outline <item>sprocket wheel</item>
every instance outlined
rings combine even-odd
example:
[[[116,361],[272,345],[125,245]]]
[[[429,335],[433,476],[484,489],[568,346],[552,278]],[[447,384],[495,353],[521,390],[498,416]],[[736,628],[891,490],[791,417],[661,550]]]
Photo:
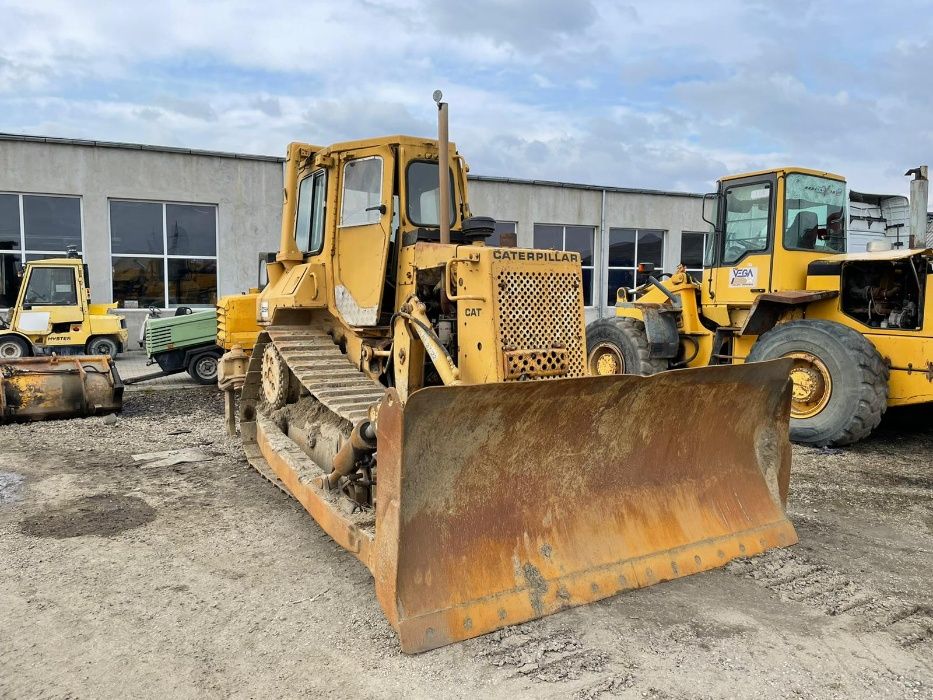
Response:
[[[273,410],[281,408],[285,405],[289,386],[289,370],[279,351],[270,343],[264,348],[261,369],[261,385],[263,397],[267,405]]]

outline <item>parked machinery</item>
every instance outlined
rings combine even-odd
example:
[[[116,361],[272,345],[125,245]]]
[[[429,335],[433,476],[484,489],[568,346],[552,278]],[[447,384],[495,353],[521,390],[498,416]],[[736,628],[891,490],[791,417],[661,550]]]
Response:
[[[10,311],[8,321],[0,326],[0,423],[16,420],[34,420],[109,413],[122,409],[123,384],[112,359],[126,347],[127,334],[124,317],[107,314],[116,304],[90,304],[87,267],[73,250],[68,257],[26,262],[16,304]]]
[[[722,178],[717,192],[705,198],[704,215],[715,231],[709,236],[702,279],[694,279],[682,270],[658,280],[650,269],[642,269],[642,283],[634,290],[619,289],[616,317],[595,322],[588,327],[589,367],[596,373],[649,374],[671,368],[743,363],[778,358],[790,358],[793,389],[790,432],[792,440],[813,445],[846,445],[866,437],[878,425],[887,407],[933,401],[933,292],[928,283],[933,255],[929,249],[881,250],[846,255],[844,225],[846,190],[842,176],[798,168],[785,168]],[[917,200],[910,207],[926,209],[926,202]]]
[[[115,356],[126,348],[127,334],[125,319],[121,316],[108,314],[117,304],[90,304],[87,267],[73,249],[67,258],[55,258],[27,262],[23,271],[23,277],[15,306],[10,310],[7,322],[0,324],[0,361],[40,354],[79,354]]]
[[[261,329],[246,370],[240,403],[240,428],[247,457],[256,469],[295,497],[336,541],[360,559],[374,574],[377,598],[407,653],[421,651],[636,588],[723,565],[733,558],[796,542],[796,533],[782,510],[789,479],[787,361],[750,367],[715,367],[647,377],[587,377],[581,260],[574,252],[494,248],[483,244],[494,223],[469,212],[465,161],[446,141],[445,105],[441,103],[441,140],[396,136],[321,147],[293,142],[288,149],[281,243],[254,309]]]

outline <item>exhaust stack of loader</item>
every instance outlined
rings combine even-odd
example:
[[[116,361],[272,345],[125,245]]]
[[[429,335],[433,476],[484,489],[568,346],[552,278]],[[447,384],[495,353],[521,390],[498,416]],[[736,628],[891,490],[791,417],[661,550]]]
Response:
[[[720,566],[733,558],[797,542],[783,509],[789,477],[787,362],[678,371],[655,377],[587,377],[581,262],[577,252],[487,247],[494,221],[470,215],[465,164],[453,146],[441,146],[451,167],[445,169],[437,141],[397,136],[328,146],[289,145],[281,245],[255,309],[261,330],[242,379],[240,428],[247,457],[260,473],[292,494],[333,538],[370,568],[381,608],[399,634],[403,652],[419,652],[635,588]],[[450,184],[447,202],[440,182]]]

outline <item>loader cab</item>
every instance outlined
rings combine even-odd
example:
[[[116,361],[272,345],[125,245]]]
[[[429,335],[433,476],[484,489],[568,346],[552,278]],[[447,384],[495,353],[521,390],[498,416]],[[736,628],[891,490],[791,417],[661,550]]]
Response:
[[[845,252],[845,226],[846,184],[841,176],[819,171],[787,168],[733,176],[720,180],[717,192],[704,199],[704,218],[714,227],[707,246],[702,293],[704,305],[749,308],[760,293],[805,289],[807,265],[814,260]]]

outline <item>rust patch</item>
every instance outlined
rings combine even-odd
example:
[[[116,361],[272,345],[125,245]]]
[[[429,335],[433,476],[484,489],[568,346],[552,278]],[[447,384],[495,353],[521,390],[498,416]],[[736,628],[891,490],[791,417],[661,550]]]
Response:
[[[528,594],[532,609],[535,613],[537,617],[544,614],[544,607],[542,601],[547,592],[548,588],[547,582],[536,567],[530,563],[526,563],[522,568],[522,572],[527,586]]]

